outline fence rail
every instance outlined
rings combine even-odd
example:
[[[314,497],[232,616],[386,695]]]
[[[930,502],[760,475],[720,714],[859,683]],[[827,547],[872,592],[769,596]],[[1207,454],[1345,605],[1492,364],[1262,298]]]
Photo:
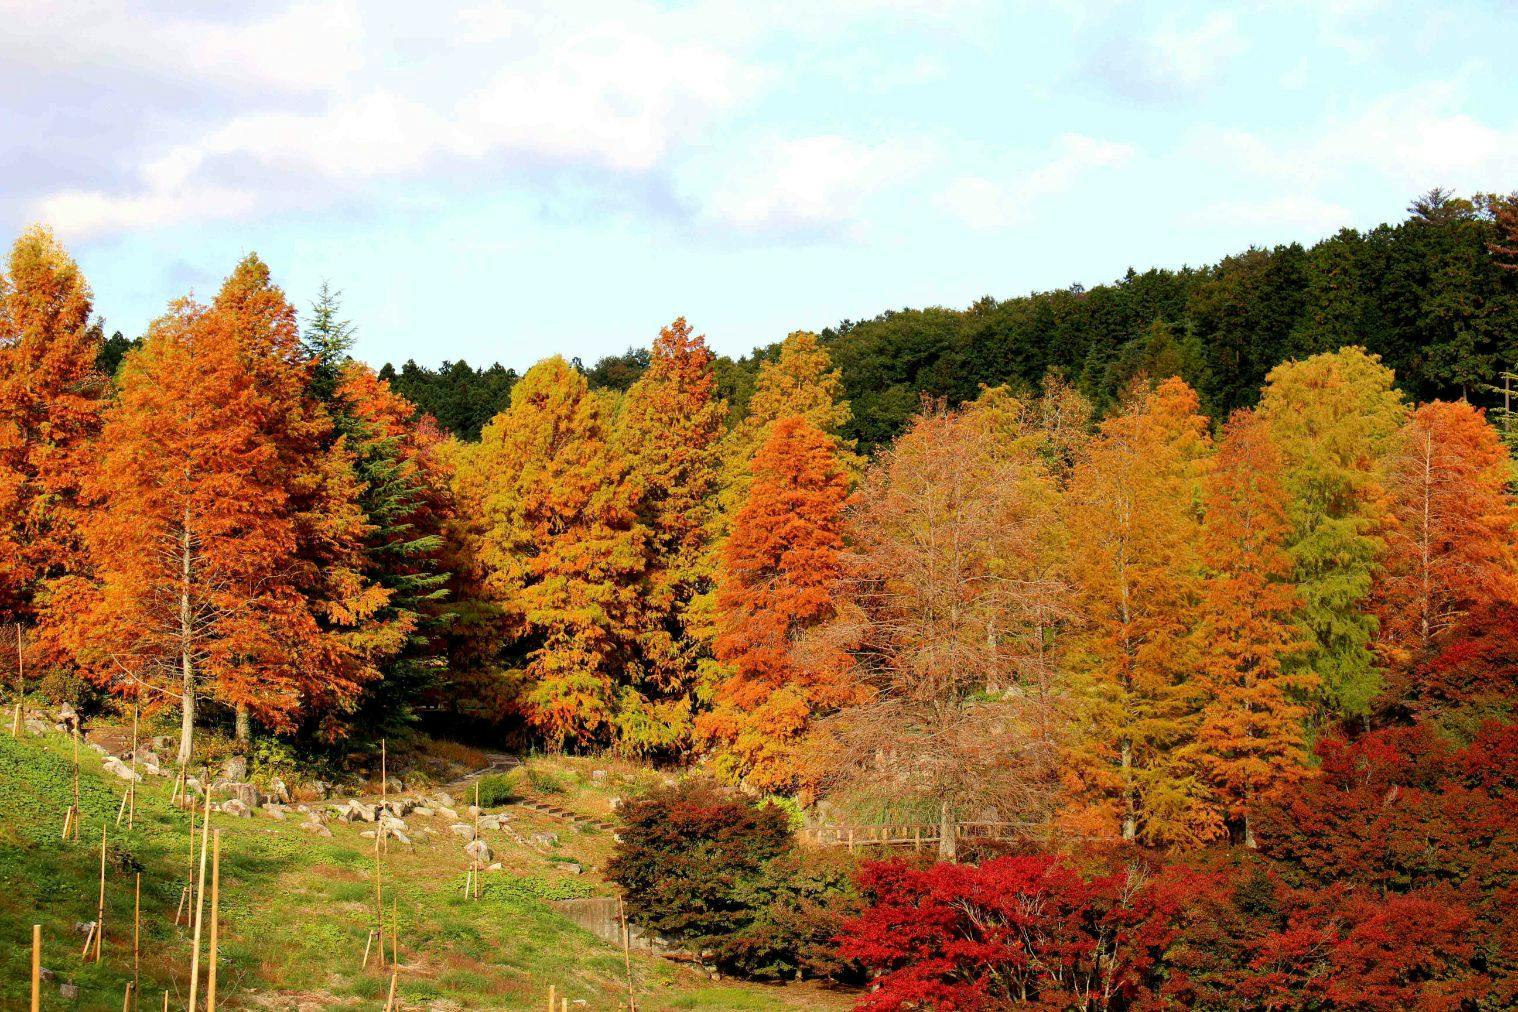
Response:
[[[936,847],[941,841],[941,826],[936,823],[883,825],[827,825],[804,828],[801,833],[802,839],[814,847],[845,847],[852,851],[867,847],[910,847],[919,850],[926,846]],[[1051,829],[1044,823],[971,821],[954,823],[954,839],[958,842],[1000,842],[1047,838]]]

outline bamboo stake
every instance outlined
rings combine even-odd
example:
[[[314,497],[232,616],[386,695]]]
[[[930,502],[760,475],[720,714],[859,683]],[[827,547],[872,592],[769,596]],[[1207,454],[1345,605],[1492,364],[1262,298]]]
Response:
[[[386,740],[382,736],[381,751],[382,793],[381,797],[380,814],[376,821],[376,829],[377,837],[382,837],[384,832],[383,820],[387,811],[388,799],[387,756]],[[383,842],[382,847],[388,853],[388,842]]]
[[[97,922],[98,928],[95,941],[94,960],[98,962],[100,958],[104,924],[105,904],[106,852],[107,829],[106,824],[102,821],[100,856],[99,893],[97,912]]]
[[[141,872],[135,875],[134,916],[133,941],[133,978],[134,1010],[136,1006],[136,997],[140,992],[140,910]]]
[[[188,886],[182,886],[179,904],[176,910],[174,924],[178,926],[188,898]]]
[[[398,939],[399,935],[398,922],[398,902],[393,893],[392,898],[392,919],[391,923],[392,927],[391,941],[392,955],[392,964],[393,968],[398,969]]]
[[[98,925],[97,923],[91,923],[88,928],[87,934],[81,954],[81,960],[87,960],[93,944]]]
[[[217,974],[219,930],[219,868],[220,830],[216,829],[213,835],[212,858],[211,910],[206,1012],[214,1012],[216,1004]]]
[[[561,997],[561,1001],[560,1012],[568,1012],[569,1005],[569,1001],[567,997]]]
[[[133,776],[129,784],[129,791],[130,803],[128,811],[128,829],[132,829],[134,825],[135,811],[135,798],[138,780],[137,770],[138,762],[137,752],[139,751],[139,706],[134,703],[133,714],[133,736],[131,769]]]
[[[169,994],[168,990],[164,990],[163,1007],[163,1012],[169,1012]]]
[[[398,973],[393,967],[392,971],[387,1001],[385,1007],[386,1012],[392,1012],[395,1007],[395,997]]]
[[[195,914],[188,1009],[193,1011],[196,1007],[199,981],[200,942],[202,929],[206,867],[207,861],[210,796],[210,792],[208,788],[205,793],[205,808],[202,824],[202,835],[195,905]]]
[[[22,713],[22,705],[24,698],[24,658],[21,622],[17,621],[15,625],[17,656],[17,700],[13,725],[13,737],[19,737]]]
[[[557,990],[556,985],[550,983],[548,999],[548,1012],[558,1012],[557,1007]]]
[[[474,785],[475,789],[474,820],[474,840],[478,841],[480,837],[479,825],[480,821],[480,784],[477,778]],[[474,888],[473,899],[479,900],[480,876],[477,871],[474,877]],[[478,865],[478,860],[472,856],[472,864]]]
[[[384,940],[383,929],[383,913],[380,847],[380,832],[377,824],[375,836],[374,858],[375,878],[376,921],[380,942],[380,948],[381,964],[383,964]]]
[[[71,806],[67,811],[64,825],[61,836],[61,840],[67,841],[69,836],[71,826],[74,813],[74,808]]]
[[[634,996],[634,984],[630,956],[630,933],[625,911],[624,900],[619,895],[618,905],[627,982],[629,1012],[636,1012],[636,1004]]]
[[[375,931],[371,928],[368,932],[366,940],[366,946],[361,969],[366,970],[369,961],[371,949],[375,938]]]
[[[33,924],[33,933],[31,983],[31,1012],[40,1012],[41,946],[41,924]]]
[[[125,990],[122,1009],[122,1012],[130,1012],[132,1005],[132,1000],[134,988],[132,982],[128,982],[125,986]]]

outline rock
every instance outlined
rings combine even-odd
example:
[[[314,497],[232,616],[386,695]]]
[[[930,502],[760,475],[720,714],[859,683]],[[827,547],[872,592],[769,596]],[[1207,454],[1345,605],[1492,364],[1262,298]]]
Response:
[[[392,830],[388,833],[394,840],[403,845],[409,846],[413,843],[408,836],[404,832],[397,830]]]
[[[324,824],[314,821],[309,821],[302,824],[300,828],[304,831],[328,838],[332,837],[332,833]]]
[[[396,777],[389,777],[388,784],[389,789],[397,793],[403,793],[406,789],[405,781]]]
[[[73,705],[67,702],[65,702],[60,705],[57,716],[58,722],[65,725],[71,729],[78,726],[79,720],[77,711]]]
[[[432,817],[437,813],[430,807],[420,805],[412,809],[411,814],[420,817]]]
[[[121,779],[140,783],[143,777],[113,757],[104,764],[104,768]]]
[[[455,822],[450,827],[450,832],[468,841],[473,841],[475,837],[475,833],[473,825],[461,822]]]
[[[503,869],[503,865],[498,862],[489,865],[485,870],[488,872],[501,872]]]
[[[234,797],[223,802],[218,808],[221,813],[244,819],[252,814],[248,805],[238,798]]]
[[[415,808],[415,802],[408,798],[388,799],[383,806],[390,814],[398,818],[402,818],[411,813]]]
[[[25,722],[25,726],[30,733],[34,735],[41,735],[47,733],[49,726],[42,721],[35,718],[28,718]]]
[[[466,812],[471,818],[481,813],[481,809],[472,804],[467,807]]]
[[[556,846],[558,842],[558,838],[557,834],[547,833],[535,833],[530,838],[532,846],[540,848],[545,848]]]
[[[234,799],[238,800],[249,810],[259,807],[264,799],[261,793],[254,784],[245,782],[229,782],[217,785],[217,789],[224,792]]]
[[[162,760],[156,752],[150,749],[139,748],[135,756],[137,763],[157,766],[161,765]],[[131,758],[131,752],[128,757]]]
[[[160,777],[166,775],[163,770],[159,765],[151,763],[146,763],[138,767],[139,771],[145,775]]]
[[[437,802],[440,807],[446,808],[451,807],[454,803],[453,799],[449,793],[440,790],[434,793],[433,797]]]
[[[286,817],[285,811],[282,806],[270,804],[266,804],[261,808],[265,814],[276,821],[284,821]]]
[[[161,752],[165,752],[169,751],[175,747],[175,742],[171,737],[164,735],[151,737],[150,742],[152,749]]]
[[[79,995],[79,990],[77,986],[68,982],[64,982],[59,985],[59,992],[60,998],[70,1001],[74,1001],[78,999]]]
[[[482,840],[477,839],[465,845],[464,852],[474,860],[483,865],[487,865],[493,861],[493,854],[489,846]]]
[[[185,790],[198,796],[203,793],[204,788],[200,780],[193,776],[188,776],[185,782]]]
[[[555,863],[560,870],[573,875],[579,875],[583,874],[584,869],[579,863],[573,862]]]
[[[85,743],[86,747],[93,751],[97,754],[102,756],[106,756],[110,755],[107,749],[103,746],[95,742],[87,741]],[[113,755],[111,758],[115,758]]]
[[[592,772],[592,779],[597,782],[604,781],[607,777],[607,773],[605,770],[597,769]]]
[[[228,758],[222,765],[220,774],[221,779],[232,782],[239,782],[246,781],[248,776],[248,763],[245,756],[237,755]]]
[[[270,782],[269,791],[269,795],[283,804],[289,804],[291,797],[287,786],[281,778],[275,777]]]
[[[482,816],[479,821],[479,826],[481,830],[498,831],[501,827],[504,818],[497,815]]]
[[[376,830],[365,830],[361,832],[360,836],[365,839],[374,839],[376,836]]]
[[[457,812],[450,807],[442,806],[437,809],[437,815],[442,818],[453,821],[457,821],[459,817]]]
[[[373,823],[376,819],[376,813],[374,808],[355,800],[353,800],[337,807],[338,816],[344,821],[353,822],[361,821]]]
[[[612,811],[619,811],[623,804],[622,798],[614,796],[609,799],[609,806]]]
[[[388,833],[398,833],[406,831],[407,825],[403,820],[386,815],[381,817],[378,824]]]

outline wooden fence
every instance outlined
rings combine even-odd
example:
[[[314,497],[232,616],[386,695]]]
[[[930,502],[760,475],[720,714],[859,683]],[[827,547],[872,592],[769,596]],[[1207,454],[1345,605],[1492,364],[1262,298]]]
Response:
[[[941,826],[935,823],[885,825],[827,825],[804,828],[800,834],[804,842],[816,847],[845,847],[852,851],[868,847],[911,847],[917,851],[927,847],[937,848],[941,838]],[[1051,830],[1045,823],[972,821],[955,823],[954,838],[958,843],[999,842],[1047,838]]]

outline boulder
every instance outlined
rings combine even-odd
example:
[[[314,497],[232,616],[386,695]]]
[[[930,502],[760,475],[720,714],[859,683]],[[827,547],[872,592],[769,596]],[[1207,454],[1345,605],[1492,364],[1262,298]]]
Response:
[[[493,861],[493,854],[489,846],[482,840],[477,839],[465,845],[464,853],[483,866],[487,865]]]
[[[592,772],[592,780],[598,782],[604,781],[608,775],[606,771],[601,769],[597,769]]]
[[[530,837],[531,845],[538,848],[547,848],[555,846],[559,843],[557,834],[549,833],[535,833]]]
[[[420,817],[432,817],[437,813],[429,806],[419,805],[412,809],[411,814]]]
[[[392,834],[405,832],[407,828],[406,824],[403,820],[386,815],[379,818],[379,825],[388,833]]]
[[[445,808],[449,808],[454,804],[454,800],[448,792],[439,790],[434,793],[433,797],[439,806]]]
[[[457,812],[450,807],[444,806],[440,806],[437,810],[437,815],[442,818],[452,821],[457,821],[459,817]]]
[[[262,807],[262,811],[269,817],[278,821],[283,821],[287,818],[283,806],[272,804],[266,804]]]
[[[397,830],[393,830],[388,833],[394,840],[403,845],[409,846],[413,843],[408,836],[404,832]]]
[[[328,838],[332,837],[332,833],[325,825],[318,821],[309,821],[302,823],[300,828],[304,831]]]
[[[254,784],[246,782],[228,782],[216,785],[216,789],[241,802],[244,807],[251,810],[260,806],[265,799]]]
[[[450,832],[468,841],[473,841],[475,838],[475,831],[472,824],[457,822],[450,825]]]
[[[291,800],[290,793],[287,786],[281,778],[275,777],[271,779],[268,792],[270,796],[278,801],[282,804],[289,804]]]
[[[239,782],[246,781],[248,777],[248,763],[245,756],[237,755],[226,759],[221,768],[220,779],[231,782]]]
[[[337,810],[340,818],[344,821],[353,822],[362,821],[371,823],[376,821],[376,812],[374,807],[355,800],[351,800],[343,805],[338,806]]]
[[[227,800],[218,806],[218,810],[224,814],[242,818],[251,816],[251,811],[248,805],[238,798],[234,797]]]

